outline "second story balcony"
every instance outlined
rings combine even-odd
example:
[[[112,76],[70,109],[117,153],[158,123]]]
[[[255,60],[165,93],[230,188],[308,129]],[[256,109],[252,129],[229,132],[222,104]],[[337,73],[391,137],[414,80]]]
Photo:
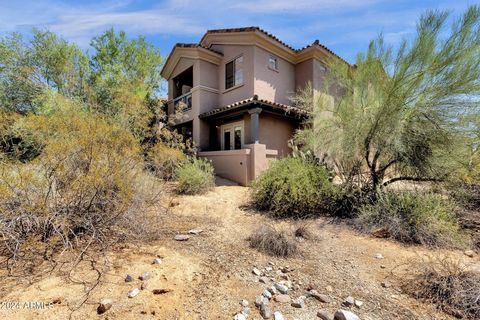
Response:
[[[192,92],[190,91],[186,93],[185,93],[174,99],[173,100],[173,106],[175,111],[185,112],[186,111],[190,110],[192,107]]]

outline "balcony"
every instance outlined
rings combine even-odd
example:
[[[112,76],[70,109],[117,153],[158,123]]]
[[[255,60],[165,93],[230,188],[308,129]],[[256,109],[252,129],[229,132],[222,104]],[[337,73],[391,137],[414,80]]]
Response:
[[[174,99],[173,100],[174,111],[186,112],[192,108],[192,92],[190,91]]]

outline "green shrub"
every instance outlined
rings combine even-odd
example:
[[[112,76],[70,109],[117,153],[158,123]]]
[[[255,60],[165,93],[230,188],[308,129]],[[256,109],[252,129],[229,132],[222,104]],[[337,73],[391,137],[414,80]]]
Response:
[[[203,159],[192,158],[191,161],[187,162],[183,164],[176,171],[178,183],[177,192],[185,194],[200,194],[205,193],[211,189],[215,185],[214,171],[213,167],[209,160]]]
[[[459,225],[454,214],[455,207],[452,201],[442,198],[440,194],[417,192],[403,192],[399,193],[384,191],[378,193],[378,198],[374,203],[365,205],[360,209],[357,224],[360,228],[366,231],[382,230],[387,236],[405,243],[415,243],[435,247],[463,247],[466,243],[466,237],[461,234]]]
[[[278,217],[303,217],[321,212],[325,213],[331,211],[330,205],[337,195],[338,190],[330,180],[328,171],[323,167],[313,162],[297,157],[288,157],[271,163],[270,167],[258,178],[252,183],[252,201],[254,206],[261,210],[269,211],[274,215]]]
[[[186,158],[184,153],[180,149],[169,147],[164,144],[159,142],[152,147],[147,153],[147,157],[149,164],[150,169],[154,172],[157,177],[167,180],[171,180],[175,178],[176,171],[180,164],[185,161]]]

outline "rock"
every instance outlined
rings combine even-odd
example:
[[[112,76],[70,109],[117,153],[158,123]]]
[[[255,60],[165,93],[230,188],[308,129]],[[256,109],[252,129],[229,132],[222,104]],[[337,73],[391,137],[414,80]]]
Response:
[[[325,290],[329,292],[333,292],[333,287],[329,285],[325,287]]]
[[[305,304],[305,298],[306,297],[303,296],[299,297],[299,298],[292,301],[291,305],[296,308],[303,308]]]
[[[234,316],[234,320],[245,320],[247,319],[245,315],[241,313],[239,313]]]
[[[259,278],[259,282],[266,284],[268,282],[268,278],[264,276]]]
[[[261,271],[257,268],[253,268],[252,273],[257,276],[261,276]]]
[[[272,293],[266,289],[265,289],[262,294],[265,298],[270,299],[272,298]]]
[[[156,289],[152,290],[152,293],[156,295],[161,294],[163,294],[173,291],[173,289]]]
[[[290,280],[290,278],[288,274],[281,274],[280,277],[281,278],[285,280]]]
[[[364,301],[356,300],[355,301],[355,306],[359,308],[361,308],[364,303],[362,302]]]
[[[197,235],[203,232],[203,230],[201,229],[192,229],[188,231],[188,234]]]
[[[286,285],[279,283],[277,283],[274,285],[277,290],[281,293],[283,294],[287,294],[288,292],[288,287]]]
[[[140,288],[141,290],[145,290],[146,289],[148,285],[147,286],[147,282],[142,282]]]
[[[334,316],[334,320],[360,320],[360,318],[356,315],[353,313],[349,311],[343,310],[340,309],[339,311],[338,309]]]
[[[188,235],[180,234],[176,234],[178,235],[175,235],[174,240],[179,241],[186,241],[191,237]]]
[[[265,271],[270,272],[274,269],[273,268],[269,266],[267,266],[266,268],[265,266]]]
[[[472,250],[467,250],[463,252],[465,253],[464,254],[467,256],[472,258],[473,256],[474,258],[475,252]]]
[[[162,259],[158,258],[155,258],[152,263],[153,264],[159,264],[157,265],[162,264]]]
[[[351,307],[354,303],[355,301],[353,297],[351,296],[348,297],[344,300],[342,304],[347,307]]]
[[[148,272],[146,272],[139,277],[140,280],[145,281],[149,279],[150,279],[151,276],[150,275]]]
[[[267,304],[268,304],[268,299],[263,296],[257,296],[255,302],[255,306],[260,308],[262,305]]]
[[[390,288],[391,286],[391,284],[387,281],[385,281],[381,283],[381,286],[385,288]]]
[[[128,295],[129,298],[133,298],[139,294],[140,292],[141,291],[137,288],[130,290],[127,295]]]
[[[250,312],[250,308],[248,307],[242,307],[241,313],[247,317]]]
[[[275,287],[273,286],[270,287],[266,289],[273,295],[277,294],[277,291]]]
[[[132,282],[133,281],[133,277],[131,275],[127,274],[125,278],[125,282]]]
[[[317,317],[318,317],[323,320],[332,320],[333,318],[333,317],[328,311],[324,310],[321,310],[317,312]]]
[[[281,295],[276,295],[274,298],[275,301],[281,303],[289,303],[291,300],[290,296],[285,294],[279,294]]]
[[[262,304],[260,307],[260,312],[261,316],[265,319],[270,319],[272,317],[272,313],[268,305],[266,304]]]
[[[112,306],[113,305],[113,301],[110,299],[102,299],[100,302],[98,307],[97,308],[97,312],[98,314],[102,314],[109,310]]]
[[[249,304],[250,303],[246,300],[244,299],[240,301],[240,305],[243,307],[247,307]]]
[[[284,320],[284,318],[282,314],[280,313],[282,312],[276,311],[275,311],[273,315],[273,319],[276,320]]]
[[[384,259],[384,257],[381,253],[377,253],[373,256],[377,259]]]
[[[308,293],[308,295],[312,297],[321,302],[325,303],[329,303],[331,302],[331,298],[327,295],[323,294],[319,294],[316,290],[310,290]]]

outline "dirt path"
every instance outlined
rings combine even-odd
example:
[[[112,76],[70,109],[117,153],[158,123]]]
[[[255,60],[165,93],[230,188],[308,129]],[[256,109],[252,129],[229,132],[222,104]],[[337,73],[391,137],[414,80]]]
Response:
[[[272,309],[281,311],[286,319],[317,319],[316,314],[319,309],[326,309],[333,313],[348,295],[364,302],[363,307],[352,310],[363,319],[451,319],[444,314],[427,305],[403,295],[399,290],[392,275],[409,261],[432,252],[423,248],[402,246],[392,242],[359,235],[343,224],[331,224],[326,218],[306,221],[314,238],[299,243],[301,253],[294,258],[284,259],[264,255],[249,247],[246,239],[251,232],[263,222],[285,228],[294,228],[295,223],[284,221],[274,221],[246,208],[248,201],[248,188],[236,186],[221,186],[205,195],[177,197],[179,205],[162,218],[163,225],[159,232],[159,240],[146,244],[132,244],[116,251],[109,256],[109,269],[105,278],[79,310],[71,313],[71,309],[80,303],[85,290],[83,285],[66,282],[63,277],[49,276],[32,284],[19,283],[11,286],[2,296],[2,301],[28,301],[59,302],[50,308],[33,310],[20,308],[13,310],[0,309],[0,318],[11,319],[66,319],[71,315],[71,319],[232,319],[234,314],[240,310],[239,300],[245,299],[250,302],[250,319],[261,319],[258,311],[253,304],[256,296],[260,295],[266,285],[258,282],[258,277],[252,274],[253,267],[263,269],[271,263],[275,265],[269,276],[277,280],[277,268],[286,266],[294,270],[287,274],[294,288],[289,295],[293,298],[303,295],[306,287],[311,287],[322,293],[328,294],[333,300],[329,305],[311,299],[307,300],[305,308],[299,309],[291,307],[288,303],[271,302]],[[130,283],[124,283],[125,274],[132,274],[135,278],[145,272],[150,272],[151,276],[146,289],[133,299],[127,298],[127,291],[140,286],[140,279]],[[174,241],[173,235],[199,227],[203,232],[184,242]],[[113,298],[113,307],[103,315],[96,315],[97,302],[103,298]],[[479,265],[478,258],[468,258],[457,252],[437,252],[435,254],[448,254],[457,256],[469,265]],[[154,295],[152,290],[159,288],[173,289],[168,294]],[[85,279],[94,277],[95,273],[86,271],[76,277]],[[160,255],[164,262],[160,265],[151,265],[152,260]],[[387,288],[382,287],[382,281],[393,284]],[[385,259],[375,259],[376,253],[381,253]],[[326,286],[332,286],[333,292],[326,291]],[[10,284],[15,280],[2,278]]]

